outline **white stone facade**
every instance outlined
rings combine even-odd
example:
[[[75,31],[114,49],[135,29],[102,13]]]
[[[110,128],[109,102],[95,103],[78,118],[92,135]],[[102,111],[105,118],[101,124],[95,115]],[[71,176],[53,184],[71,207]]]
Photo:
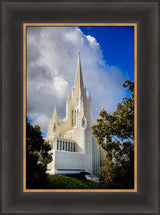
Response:
[[[49,164],[47,172],[50,174],[68,174],[79,173],[85,171],[97,175],[98,173],[98,168],[100,165],[100,150],[92,135],[92,129],[91,131],[92,121],[92,110],[91,97],[87,98],[86,93],[86,88],[84,88],[82,73],[80,58],[79,55],[75,83],[75,85],[72,89],[72,97],[67,96],[66,109],[66,117],[60,122],[55,107],[54,112],[49,124],[48,129],[48,133],[46,139],[51,144],[53,161]]]

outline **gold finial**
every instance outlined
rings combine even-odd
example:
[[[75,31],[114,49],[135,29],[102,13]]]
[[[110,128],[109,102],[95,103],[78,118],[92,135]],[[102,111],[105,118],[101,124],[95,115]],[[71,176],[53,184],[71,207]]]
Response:
[[[80,56],[80,51],[78,53]]]

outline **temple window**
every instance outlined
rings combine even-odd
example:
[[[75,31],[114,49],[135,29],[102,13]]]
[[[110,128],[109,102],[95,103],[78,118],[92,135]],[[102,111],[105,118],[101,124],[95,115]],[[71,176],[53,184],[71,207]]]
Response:
[[[76,121],[76,109],[75,111],[75,123]]]
[[[62,150],[62,141],[60,141],[60,150]]]
[[[72,141],[71,143],[71,153],[72,151]]]
[[[70,151],[70,142],[68,142],[68,151]]]
[[[56,124],[54,122],[53,131],[54,133],[56,130]]]
[[[84,119],[83,118],[82,125],[84,128],[85,123]]]
[[[59,150],[59,140],[57,140],[57,150]]]
[[[67,140],[65,143],[65,151],[67,151]]]
[[[72,127],[74,124],[74,110],[72,110]]]
[[[87,124],[86,118],[84,117],[83,116],[82,123],[82,127],[84,127],[85,128]]]
[[[64,140],[63,142],[63,151],[64,149]]]

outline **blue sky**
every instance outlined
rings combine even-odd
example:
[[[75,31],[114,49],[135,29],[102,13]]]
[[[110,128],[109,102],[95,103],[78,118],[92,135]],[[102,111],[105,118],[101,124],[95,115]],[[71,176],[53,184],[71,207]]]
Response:
[[[48,125],[54,109],[55,104],[56,105],[59,118],[62,119],[65,117],[66,99],[69,93],[71,97],[72,86],[74,86],[78,54],[79,50],[81,54],[81,60],[84,83],[88,92],[92,99],[92,106],[93,118],[96,119],[100,110],[104,108],[109,112],[113,112],[116,108],[117,103],[122,101],[123,96],[129,96],[129,92],[122,87],[122,83],[127,79],[134,81],[134,27],[97,27],[29,27],[27,30],[27,115],[32,125],[39,124],[44,136],[46,135]]]
[[[96,39],[101,46],[103,53],[103,57],[107,64],[112,65],[114,65],[120,68],[122,72],[127,72],[130,80],[133,81],[134,79],[134,31],[134,27],[132,26],[126,26],[128,27],[122,26],[117,27],[113,26],[109,26],[107,27],[80,27],[81,30],[87,35],[89,34],[96,38]]]

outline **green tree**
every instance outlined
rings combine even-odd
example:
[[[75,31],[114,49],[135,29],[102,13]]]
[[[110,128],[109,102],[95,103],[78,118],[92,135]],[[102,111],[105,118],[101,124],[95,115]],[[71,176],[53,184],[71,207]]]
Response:
[[[134,188],[134,83],[126,79],[122,86],[130,91],[130,98],[123,98],[122,102],[117,105],[117,109],[111,114],[104,110],[104,109],[100,111],[96,124],[92,126],[92,131],[98,143],[106,152],[105,157],[105,161],[104,166],[100,167],[99,171],[101,175],[105,180],[106,184],[113,188]]]
[[[52,157],[50,153],[48,152],[52,149],[51,148],[49,143],[44,141],[41,135],[40,127],[36,125],[34,128],[26,119],[26,181],[27,189],[35,188],[45,188],[47,181],[47,176],[46,172],[47,168],[47,164],[51,162],[52,161]]]

